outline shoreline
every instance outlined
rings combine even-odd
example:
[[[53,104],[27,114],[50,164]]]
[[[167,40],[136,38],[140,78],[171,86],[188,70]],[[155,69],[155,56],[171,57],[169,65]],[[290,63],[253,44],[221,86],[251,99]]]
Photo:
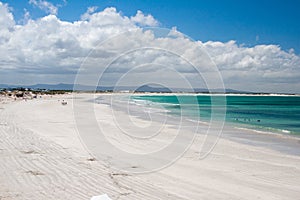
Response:
[[[286,142],[285,147],[287,149],[291,148],[287,145],[293,144],[297,144],[296,145],[299,149],[297,149],[296,153],[291,153],[300,156],[300,146],[298,143],[300,143],[300,135],[294,135],[290,133],[284,133],[272,131],[268,131],[264,129],[255,129],[255,126],[249,125],[251,127],[246,127],[242,124],[224,121],[223,130],[221,137],[226,136],[225,133],[228,132],[232,132],[234,135],[233,139],[228,137],[225,139],[235,140],[235,138],[244,137],[249,137],[253,136],[247,143],[255,146],[255,144],[251,142],[251,139],[256,139],[261,137],[265,137],[271,141],[274,139],[278,143],[282,142]],[[170,116],[168,117],[175,119],[168,125],[173,125],[178,122],[187,121],[192,122],[192,126],[197,126],[198,123],[201,126],[205,126],[207,130],[210,125],[210,122],[192,119],[187,116],[179,116],[168,113],[170,112],[166,109],[164,113],[162,110],[155,113],[162,116],[165,114]],[[124,113],[129,112],[125,106],[115,107],[111,109],[116,109]],[[143,120],[148,120],[143,116],[143,112],[135,112],[134,116],[139,118]],[[272,144],[268,148],[278,151],[288,152],[281,149],[276,148],[276,144]],[[144,105],[140,104],[135,104],[137,110],[143,110]],[[157,117],[156,122],[162,121],[162,117]],[[105,100],[100,102],[105,104],[111,106]],[[122,94],[123,97],[127,95]],[[153,121],[156,118],[152,118]],[[97,99],[94,100],[97,102]]]
[[[159,95],[164,95],[168,96],[177,95],[182,95],[182,96],[186,95],[199,96],[203,95],[204,96],[279,96],[296,97],[300,97],[300,94],[275,94],[277,93],[264,94],[238,93],[200,93],[178,92],[167,93],[161,92],[163,93],[155,92],[119,92],[105,93],[97,92],[94,94],[108,94],[125,95],[127,94],[139,96],[146,95],[144,96]]]

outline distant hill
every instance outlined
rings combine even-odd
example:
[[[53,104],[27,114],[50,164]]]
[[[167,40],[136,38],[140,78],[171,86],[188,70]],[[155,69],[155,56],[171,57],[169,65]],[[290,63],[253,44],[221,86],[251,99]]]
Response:
[[[10,85],[6,84],[0,84],[0,88],[10,88]]]
[[[26,86],[29,88],[36,89],[42,89],[57,90],[73,90],[74,85],[72,84],[66,84],[60,83],[58,84],[52,84],[54,85],[48,84],[40,84]]]
[[[61,83],[57,84],[44,84],[26,85],[16,85],[0,84],[0,88],[7,88],[5,89],[14,88],[21,88],[19,87],[25,88],[38,89],[55,90],[73,90],[74,86],[74,84],[66,84]],[[93,88],[94,87],[81,85],[76,88],[80,88],[80,90],[92,90]]]
[[[162,93],[179,92],[186,92],[207,93],[223,93],[224,89],[214,89],[209,91],[208,89],[202,88],[189,89],[181,88],[170,88],[162,87],[158,85],[144,85],[137,88],[133,86],[120,86],[116,87],[110,86],[97,86],[96,89],[98,91],[133,91],[133,90],[137,92],[158,92]],[[95,87],[91,86],[84,85],[80,85],[68,84],[61,83],[57,84],[46,84],[24,85],[16,85],[0,84],[0,88],[17,88],[19,87],[35,89],[57,90],[73,90],[73,89],[75,85],[77,90],[84,91],[91,91],[95,89]],[[232,89],[225,89],[226,94],[227,93],[241,93],[250,94],[254,92],[241,91]]]

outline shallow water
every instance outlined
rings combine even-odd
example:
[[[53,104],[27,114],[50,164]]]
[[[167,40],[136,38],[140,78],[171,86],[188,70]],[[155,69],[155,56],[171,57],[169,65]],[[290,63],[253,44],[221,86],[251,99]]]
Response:
[[[291,134],[300,135],[300,97],[296,96],[229,96],[223,97],[225,96],[194,95],[143,95],[139,96],[131,96],[132,100],[138,103],[143,103],[153,107],[161,106],[167,110],[168,110],[171,115],[182,115],[189,118],[204,121],[210,121],[213,115],[213,120],[221,120],[225,119],[226,123],[236,125],[242,127],[281,133],[284,134]]]

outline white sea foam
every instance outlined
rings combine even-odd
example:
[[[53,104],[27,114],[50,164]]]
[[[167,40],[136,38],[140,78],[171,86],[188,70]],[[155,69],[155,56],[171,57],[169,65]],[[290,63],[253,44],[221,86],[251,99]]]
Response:
[[[292,133],[288,130],[282,130],[283,133]]]
[[[274,131],[259,130],[255,129],[248,128],[242,127],[233,127],[236,129],[248,131],[249,133],[253,132],[251,133],[257,133],[267,135],[271,135],[276,136],[282,138],[292,139],[296,139],[296,137],[292,135],[283,134],[277,133]],[[281,130],[282,133],[290,133],[290,131],[286,130]]]

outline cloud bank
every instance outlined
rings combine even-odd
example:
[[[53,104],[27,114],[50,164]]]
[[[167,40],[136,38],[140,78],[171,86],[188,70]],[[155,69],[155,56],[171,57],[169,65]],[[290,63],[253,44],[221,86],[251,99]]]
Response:
[[[207,53],[220,70],[226,87],[243,90],[256,91],[283,92],[300,92],[300,57],[292,51],[284,51],[277,45],[259,45],[251,47],[246,47],[239,45],[234,41],[225,42],[211,41],[206,42],[189,40],[174,28],[166,34],[157,35],[151,30],[143,30],[143,26],[159,26],[159,22],[151,15],[146,15],[141,11],[137,11],[136,16],[125,16],[112,7],[97,12],[97,7],[88,8],[79,21],[70,22],[61,20],[56,16],[58,9],[52,4],[46,1],[38,0],[30,0],[30,3],[46,11],[50,15],[37,19],[28,19],[28,12],[23,24],[17,24],[8,5],[0,2],[0,79],[2,83],[17,84],[48,83],[57,83],[61,82],[72,83],[79,67],[91,50],[95,48],[93,62],[98,63],[97,67],[101,68],[107,59],[118,55],[122,50],[129,47],[133,49],[143,47],[157,47],[170,51],[179,52],[185,57],[204,67],[200,70],[209,71],[210,65],[206,58],[197,54],[199,47]],[[181,59],[164,51],[153,51],[145,49],[138,51],[131,52],[129,57],[123,56],[114,63],[104,79],[110,84],[110,79],[116,79],[124,72],[146,63],[152,63],[140,68],[133,73],[133,77],[139,78],[138,74],[150,72],[159,75],[164,73],[162,66],[167,64],[192,79],[196,78],[194,69]],[[136,31],[134,35],[124,34],[118,38],[114,39],[112,44],[99,47],[99,43],[113,37],[132,30]],[[163,75],[172,79],[167,72]],[[172,81],[176,86],[176,80]]]

